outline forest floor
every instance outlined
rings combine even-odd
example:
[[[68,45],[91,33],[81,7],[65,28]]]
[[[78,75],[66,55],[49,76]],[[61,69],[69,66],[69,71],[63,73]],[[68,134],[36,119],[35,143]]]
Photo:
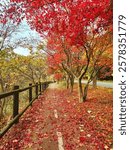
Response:
[[[55,83],[50,85],[50,86],[33,104],[25,113],[20,119],[18,124],[14,125],[0,140],[0,150],[112,150],[113,128],[113,119],[112,121],[113,115],[113,108],[112,89],[104,88],[101,87],[96,89],[90,88],[88,95],[88,100],[83,103],[78,103],[78,96],[77,89],[76,85],[72,94],[64,88],[60,87],[60,84]]]

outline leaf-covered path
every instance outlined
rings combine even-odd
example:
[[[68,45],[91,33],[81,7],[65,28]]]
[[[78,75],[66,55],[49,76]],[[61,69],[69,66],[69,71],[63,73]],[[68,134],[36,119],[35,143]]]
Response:
[[[71,95],[68,90],[64,89],[61,90],[56,84],[52,84],[49,89],[46,90],[33,104],[25,113],[17,125],[14,125],[8,132],[0,141],[0,150],[110,150],[112,147],[112,91],[109,89],[98,89],[94,90],[90,89],[88,101],[82,104],[78,104],[78,96],[76,90]]]

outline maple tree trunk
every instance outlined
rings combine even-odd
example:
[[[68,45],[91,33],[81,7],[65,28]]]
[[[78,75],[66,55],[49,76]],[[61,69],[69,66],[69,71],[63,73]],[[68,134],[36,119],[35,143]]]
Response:
[[[70,76],[70,88],[71,94],[73,92],[74,82],[74,77],[72,76]]]
[[[82,103],[86,101],[87,99],[88,94],[87,96],[88,92],[89,83],[86,84],[84,88],[85,89],[83,89],[81,81],[81,79],[78,79],[78,88],[79,98],[79,102]]]
[[[82,86],[81,79],[78,79],[78,88],[79,98],[79,102],[82,103],[83,101],[83,91]]]
[[[87,101],[87,95],[88,97],[87,93],[88,95],[88,89],[89,85],[88,82],[84,88],[83,101],[83,102]]]
[[[69,75],[66,75],[66,88],[69,89]]]
[[[97,77],[96,75],[93,79],[93,88],[97,88]]]
[[[66,88],[69,89],[70,87],[70,91],[72,94],[73,90],[74,82],[74,77],[71,75],[67,75],[66,80]]]

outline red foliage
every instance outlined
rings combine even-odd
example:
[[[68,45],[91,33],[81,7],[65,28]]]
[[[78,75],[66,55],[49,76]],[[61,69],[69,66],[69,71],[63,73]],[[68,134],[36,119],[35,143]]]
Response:
[[[20,4],[17,4],[13,2],[7,2],[6,4],[2,3],[0,4],[1,8],[2,13],[3,12],[0,16],[0,22],[3,24],[5,24],[9,22],[11,24],[12,22],[16,24],[19,24],[24,17],[23,9],[21,8]]]
[[[93,24],[96,24],[91,31],[99,33],[100,28],[104,28],[104,31],[112,22],[112,1],[110,0],[98,0],[86,1],[80,0],[76,1],[66,0],[61,1],[57,0],[27,0],[13,0],[11,1],[19,2],[23,2],[23,7],[27,8],[26,9],[26,16],[32,28],[35,28],[39,33],[43,34],[45,32],[49,34],[47,35],[58,34],[65,37],[65,39],[70,39],[71,43],[79,44],[83,44],[83,40],[82,40],[88,33]]]
[[[58,81],[62,79],[63,75],[60,73],[55,73],[54,75],[54,79],[58,80]]]
[[[74,65],[78,65],[77,69],[81,65],[83,66],[87,64],[88,57],[84,60],[79,57],[80,52],[82,51],[81,46],[87,51],[86,45],[86,41],[91,41],[91,36],[96,35],[96,37],[100,36],[108,30],[112,30],[112,8],[113,10],[112,4],[112,0],[95,0],[87,1],[79,0],[75,1],[69,0],[61,0],[63,1],[55,0],[12,0],[13,2],[22,3],[25,10],[27,20],[31,27],[31,28],[35,28],[37,32],[39,32],[43,37],[43,34],[48,35],[46,36],[51,38],[49,39],[48,40],[48,48],[51,54],[51,58],[49,55],[48,58],[49,62],[48,60],[49,67],[53,68],[55,70],[61,68],[61,66],[62,62],[66,61],[65,49],[69,49],[69,53],[73,53],[75,54],[71,61],[71,65],[70,63],[69,66]],[[73,70],[77,70],[74,67]],[[75,47],[79,47],[78,49]]]

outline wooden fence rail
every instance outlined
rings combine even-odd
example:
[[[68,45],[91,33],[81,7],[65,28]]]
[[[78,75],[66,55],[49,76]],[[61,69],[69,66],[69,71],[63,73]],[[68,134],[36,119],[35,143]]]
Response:
[[[36,85],[29,84],[29,86],[25,88],[21,89],[20,89],[18,85],[14,86],[13,91],[5,93],[0,94],[0,98],[2,101],[2,99],[7,97],[9,96],[13,96],[13,115],[12,113],[13,118],[1,132],[0,130],[0,139],[12,126],[12,125],[19,122],[19,119],[28,108],[28,107],[32,105],[33,101],[37,99],[40,94],[41,96],[42,91],[46,90],[46,89],[52,81],[46,81],[48,82],[38,83],[34,84]],[[19,113],[19,94],[22,92],[26,91],[28,90],[29,99],[29,103],[24,109],[24,110]],[[35,88],[35,96],[33,99],[33,90],[31,89]]]

